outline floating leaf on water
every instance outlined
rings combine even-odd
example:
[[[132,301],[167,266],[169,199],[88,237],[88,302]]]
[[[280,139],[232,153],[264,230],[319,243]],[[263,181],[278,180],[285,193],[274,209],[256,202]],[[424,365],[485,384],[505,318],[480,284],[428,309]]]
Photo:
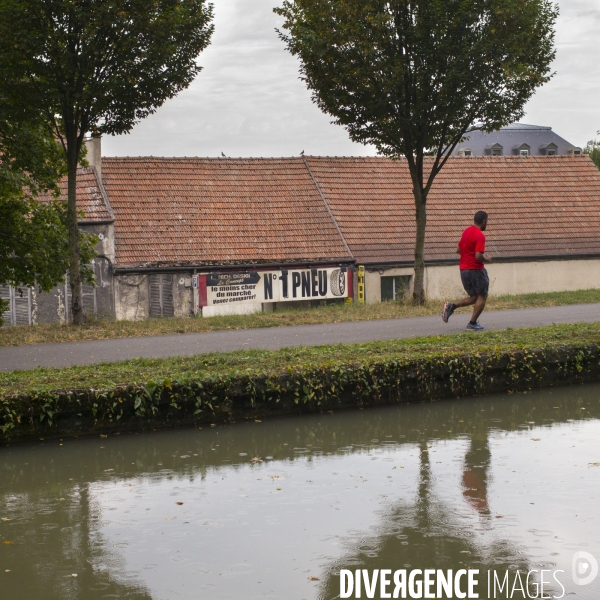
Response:
[[[176,505],[183,505],[184,503],[180,501],[175,502]]]
[[[317,577],[313,576],[310,576],[307,578],[311,581],[318,581],[321,580]]]
[[[14,542],[10,540],[6,540],[2,543],[5,545],[14,545]]]
[[[540,438],[531,438],[531,441],[540,441]]]
[[[588,466],[595,467],[600,467],[600,462],[596,462],[592,463],[588,463]]]

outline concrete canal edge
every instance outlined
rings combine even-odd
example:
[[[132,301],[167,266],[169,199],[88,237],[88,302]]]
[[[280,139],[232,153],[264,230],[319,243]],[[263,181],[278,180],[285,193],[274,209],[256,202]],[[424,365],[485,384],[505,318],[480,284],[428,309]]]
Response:
[[[131,431],[155,430],[181,426],[196,426],[276,416],[395,404],[405,404],[505,392],[515,392],[546,387],[600,381],[600,344],[550,346],[541,349],[467,355],[441,355],[425,360],[387,359],[348,364],[332,364],[277,373],[237,374],[227,376],[204,374],[199,380],[150,382],[142,386],[117,386],[109,390],[81,389],[23,394],[0,401],[0,441],[5,443]]]

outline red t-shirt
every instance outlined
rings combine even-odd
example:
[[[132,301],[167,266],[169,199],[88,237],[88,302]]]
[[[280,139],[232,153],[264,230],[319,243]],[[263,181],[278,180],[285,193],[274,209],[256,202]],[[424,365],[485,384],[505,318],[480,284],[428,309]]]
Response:
[[[480,270],[485,268],[483,263],[477,260],[475,255],[477,251],[483,253],[485,250],[485,244],[486,238],[482,231],[477,227],[472,225],[463,232],[459,245],[460,253],[460,270]]]

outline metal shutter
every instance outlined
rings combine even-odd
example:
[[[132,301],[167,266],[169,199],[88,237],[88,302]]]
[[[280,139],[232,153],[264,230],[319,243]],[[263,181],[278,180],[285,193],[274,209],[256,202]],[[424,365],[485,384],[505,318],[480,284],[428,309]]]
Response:
[[[8,310],[3,312],[4,324],[9,326],[24,325],[32,325],[31,296],[31,289],[27,287],[21,287],[16,289],[10,286],[0,286],[0,299],[4,300],[8,300],[9,304]]]
[[[149,280],[150,306],[149,314],[150,318],[162,317],[162,288],[161,284],[162,280],[162,275],[150,275]]]
[[[31,325],[31,288],[20,287],[22,288],[13,289],[14,295],[14,309],[15,325]]]
[[[149,277],[150,310],[149,313],[150,318],[165,317],[173,317],[174,313],[172,289],[172,275],[168,274],[154,274]]]
[[[172,275],[163,275],[162,290],[162,307],[163,317],[174,317],[174,310],[172,288],[173,286]]]
[[[0,286],[0,299],[9,301],[8,309],[2,313],[2,317],[4,321],[4,324],[8,326],[12,325],[12,297],[11,288],[8,286]]]

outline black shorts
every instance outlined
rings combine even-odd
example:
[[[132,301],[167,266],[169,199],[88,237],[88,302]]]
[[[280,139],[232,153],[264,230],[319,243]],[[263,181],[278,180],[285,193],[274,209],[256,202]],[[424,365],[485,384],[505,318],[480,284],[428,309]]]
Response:
[[[489,278],[486,269],[480,269],[478,270],[461,270],[461,278],[463,286],[469,296],[488,295],[489,289]]]

